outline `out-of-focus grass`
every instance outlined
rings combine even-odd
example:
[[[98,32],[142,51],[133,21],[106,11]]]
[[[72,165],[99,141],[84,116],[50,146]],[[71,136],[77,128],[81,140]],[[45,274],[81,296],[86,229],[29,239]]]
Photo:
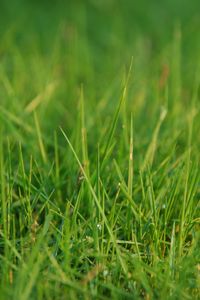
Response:
[[[7,299],[196,299],[200,296],[199,285],[199,197],[200,193],[199,178],[199,149],[200,145],[199,98],[200,66],[199,1],[110,1],[20,1],[0,2],[0,236],[0,298]]]

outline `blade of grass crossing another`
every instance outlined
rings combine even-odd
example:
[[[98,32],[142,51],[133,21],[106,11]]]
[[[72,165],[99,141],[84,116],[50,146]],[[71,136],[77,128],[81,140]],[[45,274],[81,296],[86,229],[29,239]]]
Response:
[[[70,148],[81,170],[84,176],[92,195],[94,199],[98,209],[101,214],[103,220],[116,250],[116,253],[117,255],[123,271],[126,276],[128,273],[128,269],[126,264],[121,254],[117,244],[113,233],[110,227],[107,219],[103,209],[102,208],[100,204],[100,202],[98,198],[84,169],[73,147],[70,141],[65,133],[61,127],[60,129]]]
[[[121,98],[118,106],[114,116],[113,121],[110,128],[111,128],[109,133],[108,135],[108,139],[105,148],[102,158],[102,163],[103,165],[104,161],[106,158],[109,151],[110,146],[112,142],[114,134],[116,127],[116,126],[119,116],[122,105],[124,102],[126,98],[127,91],[128,85],[130,79],[132,68],[133,63],[133,59],[132,57],[131,61],[127,77],[125,81],[125,82]]]

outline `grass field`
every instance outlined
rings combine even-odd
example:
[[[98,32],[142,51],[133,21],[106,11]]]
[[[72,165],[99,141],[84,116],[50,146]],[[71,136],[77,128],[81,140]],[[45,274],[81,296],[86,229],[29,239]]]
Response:
[[[200,171],[199,167],[200,141],[200,4],[199,0],[182,0],[144,1],[115,0],[33,1],[0,1],[0,228],[0,300],[85,299],[200,299]]]

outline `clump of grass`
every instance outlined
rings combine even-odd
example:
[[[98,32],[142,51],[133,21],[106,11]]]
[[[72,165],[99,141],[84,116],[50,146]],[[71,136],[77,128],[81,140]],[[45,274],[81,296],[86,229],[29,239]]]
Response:
[[[178,1],[155,5],[155,1],[144,7],[143,1],[133,6],[132,1],[114,3],[110,1],[98,3],[94,1],[61,3],[55,8],[40,3],[19,1],[15,6],[19,19],[12,20],[13,11],[4,3],[1,10],[10,22],[5,22],[2,13],[0,52],[1,59],[0,74],[0,230],[0,298],[9,299],[198,299],[200,295],[199,216],[200,175],[199,170],[199,86],[200,78],[199,59],[198,10],[195,14],[190,4],[165,27],[161,26],[166,19],[172,16],[174,7],[179,8]],[[155,17],[156,11],[162,15],[164,8],[168,9],[162,20]],[[28,12],[32,12],[33,16],[26,24]]]

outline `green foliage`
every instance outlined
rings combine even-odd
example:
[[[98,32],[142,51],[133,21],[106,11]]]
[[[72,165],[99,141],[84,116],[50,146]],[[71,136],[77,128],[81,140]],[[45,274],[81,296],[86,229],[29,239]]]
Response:
[[[86,299],[199,299],[200,295],[200,208],[199,204],[200,190],[199,153],[200,145],[199,89],[200,71],[199,0],[189,2],[185,0],[145,1],[82,0],[70,1],[18,1],[1,1],[0,6],[0,239],[0,299]]]

